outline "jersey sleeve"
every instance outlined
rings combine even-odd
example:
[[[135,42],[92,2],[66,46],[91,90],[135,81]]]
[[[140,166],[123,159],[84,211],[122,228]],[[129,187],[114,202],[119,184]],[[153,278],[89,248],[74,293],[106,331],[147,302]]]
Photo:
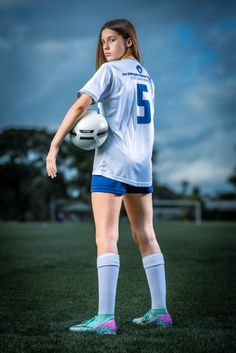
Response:
[[[83,94],[84,93],[90,96],[93,100],[96,103],[103,100],[104,99],[108,96],[110,91],[112,80],[112,73],[111,69],[107,63],[106,63],[101,66],[87,83],[79,90],[79,94]]]

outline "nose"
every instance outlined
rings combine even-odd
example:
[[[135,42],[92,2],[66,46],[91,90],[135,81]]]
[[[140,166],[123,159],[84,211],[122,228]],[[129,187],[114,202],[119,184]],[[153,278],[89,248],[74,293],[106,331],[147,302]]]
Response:
[[[109,49],[109,42],[107,41],[108,42],[104,42],[103,47],[104,51],[105,50]]]

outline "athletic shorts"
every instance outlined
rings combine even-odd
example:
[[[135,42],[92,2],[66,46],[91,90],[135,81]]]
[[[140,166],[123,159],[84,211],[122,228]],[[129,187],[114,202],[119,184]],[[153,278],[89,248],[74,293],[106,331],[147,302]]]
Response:
[[[151,193],[153,192],[153,188],[152,186],[146,187],[138,187],[134,186],[118,181],[99,175],[92,175],[91,188],[91,192],[102,192],[115,194],[119,195],[123,195],[129,193],[145,193],[143,194]]]

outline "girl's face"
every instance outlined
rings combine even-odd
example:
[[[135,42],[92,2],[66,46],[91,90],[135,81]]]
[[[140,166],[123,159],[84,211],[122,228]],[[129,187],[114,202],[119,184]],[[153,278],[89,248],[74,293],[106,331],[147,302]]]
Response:
[[[118,60],[130,57],[132,57],[131,52],[129,49],[132,45],[132,42],[130,38],[126,40],[117,32],[113,30],[107,28],[102,31],[101,38],[102,45],[103,51],[107,61],[111,61]]]

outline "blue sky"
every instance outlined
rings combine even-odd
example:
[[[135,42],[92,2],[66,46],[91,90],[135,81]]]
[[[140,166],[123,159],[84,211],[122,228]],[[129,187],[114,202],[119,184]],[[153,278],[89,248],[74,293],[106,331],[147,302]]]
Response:
[[[159,182],[179,191],[182,180],[189,180],[190,187],[199,186],[203,192],[213,194],[230,189],[227,179],[236,164],[236,101],[235,97],[236,87],[236,18],[234,1],[191,1],[185,0],[167,1],[161,0],[131,1],[119,0],[116,5],[106,0],[101,0],[97,3],[75,0],[40,0],[0,0],[0,32],[1,96],[0,129],[16,126],[44,127],[50,129],[56,129],[67,110],[76,98],[76,93],[94,72],[95,52],[99,28],[108,20],[115,18],[129,18],[134,24],[138,34],[145,65],[153,79],[156,86],[156,141],[159,153],[157,172]]]

